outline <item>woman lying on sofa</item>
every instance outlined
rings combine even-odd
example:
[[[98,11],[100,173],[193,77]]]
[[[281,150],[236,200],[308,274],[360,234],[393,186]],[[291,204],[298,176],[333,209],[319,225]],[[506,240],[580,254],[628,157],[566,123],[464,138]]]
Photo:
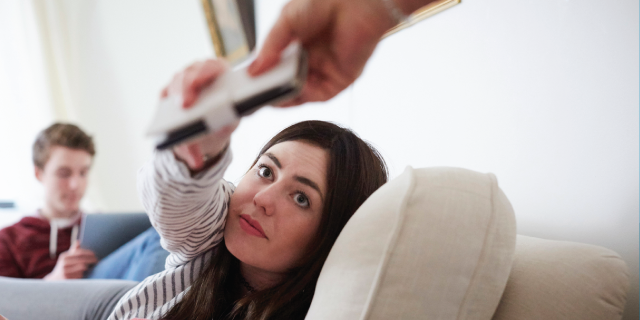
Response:
[[[305,121],[288,127],[276,135],[263,147],[254,163],[236,187],[221,178],[231,160],[231,152],[228,148],[230,136],[237,124],[211,134],[197,141],[181,145],[172,150],[157,152],[154,157],[139,173],[139,189],[145,209],[162,238],[163,245],[170,253],[165,271],[147,278],[122,297],[109,319],[303,319],[308,311],[322,266],[340,232],[357,208],[377,189],[388,180],[385,162],[376,150],[347,129],[323,121]],[[193,104],[199,89],[213,82],[225,69],[221,61],[209,60],[191,66],[176,76],[162,95],[181,95],[186,108]]]

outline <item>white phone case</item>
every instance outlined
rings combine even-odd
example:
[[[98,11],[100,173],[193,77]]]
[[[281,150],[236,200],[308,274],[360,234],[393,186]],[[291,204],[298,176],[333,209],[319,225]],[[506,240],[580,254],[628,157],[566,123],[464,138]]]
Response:
[[[221,75],[210,87],[203,90],[195,104],[190,109],[183,109],[181,105],[182,97],[168,97],[160,101],[150,126],[147,131],[147,135],[158,138],[157,149],[163,149],[209,132],[214,132],[263,106],[293,97],[300,91],[306,77],[306,56],[299,43],[293,43],[283,51],[280,63],[275,67],[262,75],[255,77],[249,76],[247,69],[253,59],[246,61]]]

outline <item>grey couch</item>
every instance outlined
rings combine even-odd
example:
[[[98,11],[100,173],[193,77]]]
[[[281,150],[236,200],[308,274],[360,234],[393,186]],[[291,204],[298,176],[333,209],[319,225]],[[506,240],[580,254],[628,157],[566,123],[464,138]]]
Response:
[[[495,176],[456,168],[407,168],[403,174],[383,186],[361,206],[341,233],[322,270],[307,320],[397,319],[486,320],[619,320],[624,309],[629,282],[628,269],[619,255],[608,249],[586,244],[539,239],[516,234],[514,212],[506,197],[499,188]],[[136,283],[117,281],[76,280],[57,283],[0,278],[0,312],[10,320],[35,319],[105,319],[121,295]]]
[[[138,283],[134,281],[114,280],[92,280],[86,279],[59,281],[45,281],[38,279],[21,279],[0,277],[0,314],[11,320],[29,319],[91,320],[106,319],[121,296]],[[83,233],[90,233],[94,236],[83,239],[99,257],[104,257],[149,228],[151,225],[146,213],[88,214],[84,220]]]
[[[34,319],[61,320],[92,320],[107,319],[120,297],[138,283],[137,282],[120,280],[90,280],[86,279],[61,281],[43,281],[39,279],[20,279],[0,277],[0,314],[11,320],[30,320]]]

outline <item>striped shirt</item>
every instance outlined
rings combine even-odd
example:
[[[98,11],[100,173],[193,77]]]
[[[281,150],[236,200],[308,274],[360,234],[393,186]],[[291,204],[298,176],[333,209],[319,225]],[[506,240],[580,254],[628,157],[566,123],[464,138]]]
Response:
[[[155,154],[153,159],[138,171],[138,190],[144,207],[153,225],[161,236],[161,245],[171,253],[167,258],[164,271],[148,277],[124,295],[119,301],[108,320],[120,320],[136,318],[158,319],[174,305],[180,301],[215,250],[216,246],[222,241],[223,233],[230,197],[235,188],[232,184],[222,179],[224,172],[231,161],[231,152],[227,151],[215,166],[199,174],[192,178],[186,165],[176,159],[171,151],[162,151]]]

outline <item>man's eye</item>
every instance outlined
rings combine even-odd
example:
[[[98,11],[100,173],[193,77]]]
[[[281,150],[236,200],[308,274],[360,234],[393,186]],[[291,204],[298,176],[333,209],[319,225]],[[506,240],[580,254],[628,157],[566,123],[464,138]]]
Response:
[[[299,206],[304,207],[309,207],[309,201],[307,197],[307,196],[302,193],[298,193],[294,195],[294,200]]]
[[[258,174],[262,177],[266,178],[270,178],[272,177],[272,173],[271,169],[265,166],[263,166],[259,168]]]
[[[67,170],[59,170],[61,171],[57,171],[56,174],[59,178],[67,178],[71,176],[71,172]]]

